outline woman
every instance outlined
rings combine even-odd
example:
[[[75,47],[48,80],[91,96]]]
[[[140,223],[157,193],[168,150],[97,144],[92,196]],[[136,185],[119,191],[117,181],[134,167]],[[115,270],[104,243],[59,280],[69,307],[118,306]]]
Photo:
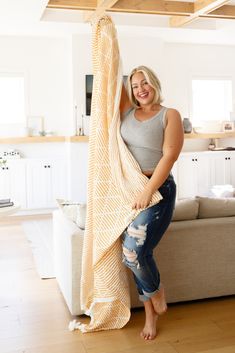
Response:
[[[142,171],[149,179],[144,191],[137,196],[132,206],[133,209],[144,209],[127,228],[122,235],[123,245],[123,256],[125,265],[132,270],[139,294],[139,299],[144,302],[145,312],[145,326],[140,335],[147,340],[156,338],[156,324],[158,316],[166,312],[167,308],[164,292],[164,288],[160,282],[160,275],[152,255],[154,249],[165,232],[171,220],[175,202],[176,186],[171,171],[173,164],[177,160],[183,144],[183,130],[181,117],[177,110],[167,108],[161,105],[162,100],[160,83],[154,72],[145,66],[139,66],[130,73],[127,80],[127,93],[123,86],[120,106],[121,118],[121,134],[127,146],[139,164]],[[158,204],[148,207],[151,201],[151,197],[157,189],[164,198]]]

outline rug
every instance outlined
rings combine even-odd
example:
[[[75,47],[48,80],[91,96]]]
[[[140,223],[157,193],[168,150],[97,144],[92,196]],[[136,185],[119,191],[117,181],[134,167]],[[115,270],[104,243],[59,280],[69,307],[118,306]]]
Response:
[[[26,235],[28,241],[29,241],[32,251],[37,272],[42,279],[54,278],[55,274],[53,256],[53,232],[52,219],[40,219],[38,220],[30,220],[22,222],[22,226]]]

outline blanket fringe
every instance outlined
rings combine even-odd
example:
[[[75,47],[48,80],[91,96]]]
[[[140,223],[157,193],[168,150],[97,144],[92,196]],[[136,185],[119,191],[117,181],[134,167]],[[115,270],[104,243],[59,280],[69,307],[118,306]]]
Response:
[[[69,331],[73,331],[77,329],[81,330],[82,333],[84,328],[82,327],[85,326],[85,325],[75,319],[71,321],[70,322],[68,326]]]

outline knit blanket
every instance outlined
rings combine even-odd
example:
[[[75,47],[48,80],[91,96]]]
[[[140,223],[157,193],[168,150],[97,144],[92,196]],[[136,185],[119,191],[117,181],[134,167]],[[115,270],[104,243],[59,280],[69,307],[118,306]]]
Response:
[[[131,206],[136,197],[144,188],[149,179],[142,173],[138,164],[126,146],[120,135],[120,118],[119,107],[122,85],[122,72],[116,31],[111,19],[106,15],[93,24],[93,72],[94,76],[89,143],[88,164],[88,190],[87,215],[84,239],[81,284],[81,307],[91,318],[90,324],[80,324],[79,329],[83,332],[87,332],[121,328],[130,320],[130,297],[126,269],[122,261],[122,249],[120,236],[128,225],[138,214],[142,210],[132,210]],[[157,190],[152,199],[151,205],[160,201],[162,197]]]

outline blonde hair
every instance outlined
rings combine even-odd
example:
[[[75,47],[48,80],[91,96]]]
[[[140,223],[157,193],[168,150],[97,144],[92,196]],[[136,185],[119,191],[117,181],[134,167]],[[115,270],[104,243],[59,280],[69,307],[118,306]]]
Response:
[[[143,73],[144,76],[148,83],[153,89],[155,92],[153,103],[158,104],[159,104],[163,101],[161,89],[161,84],[157,76],[152,70],[145,66],[139,66],[135,68],[134,68],[128,76],[127,78],[126,85],[128,95],[131,103],[135,108],[139,108],[140,107],[139,102],[135,99],[132,88],[131,82],[132,78],[135,73],[139,72]]]

